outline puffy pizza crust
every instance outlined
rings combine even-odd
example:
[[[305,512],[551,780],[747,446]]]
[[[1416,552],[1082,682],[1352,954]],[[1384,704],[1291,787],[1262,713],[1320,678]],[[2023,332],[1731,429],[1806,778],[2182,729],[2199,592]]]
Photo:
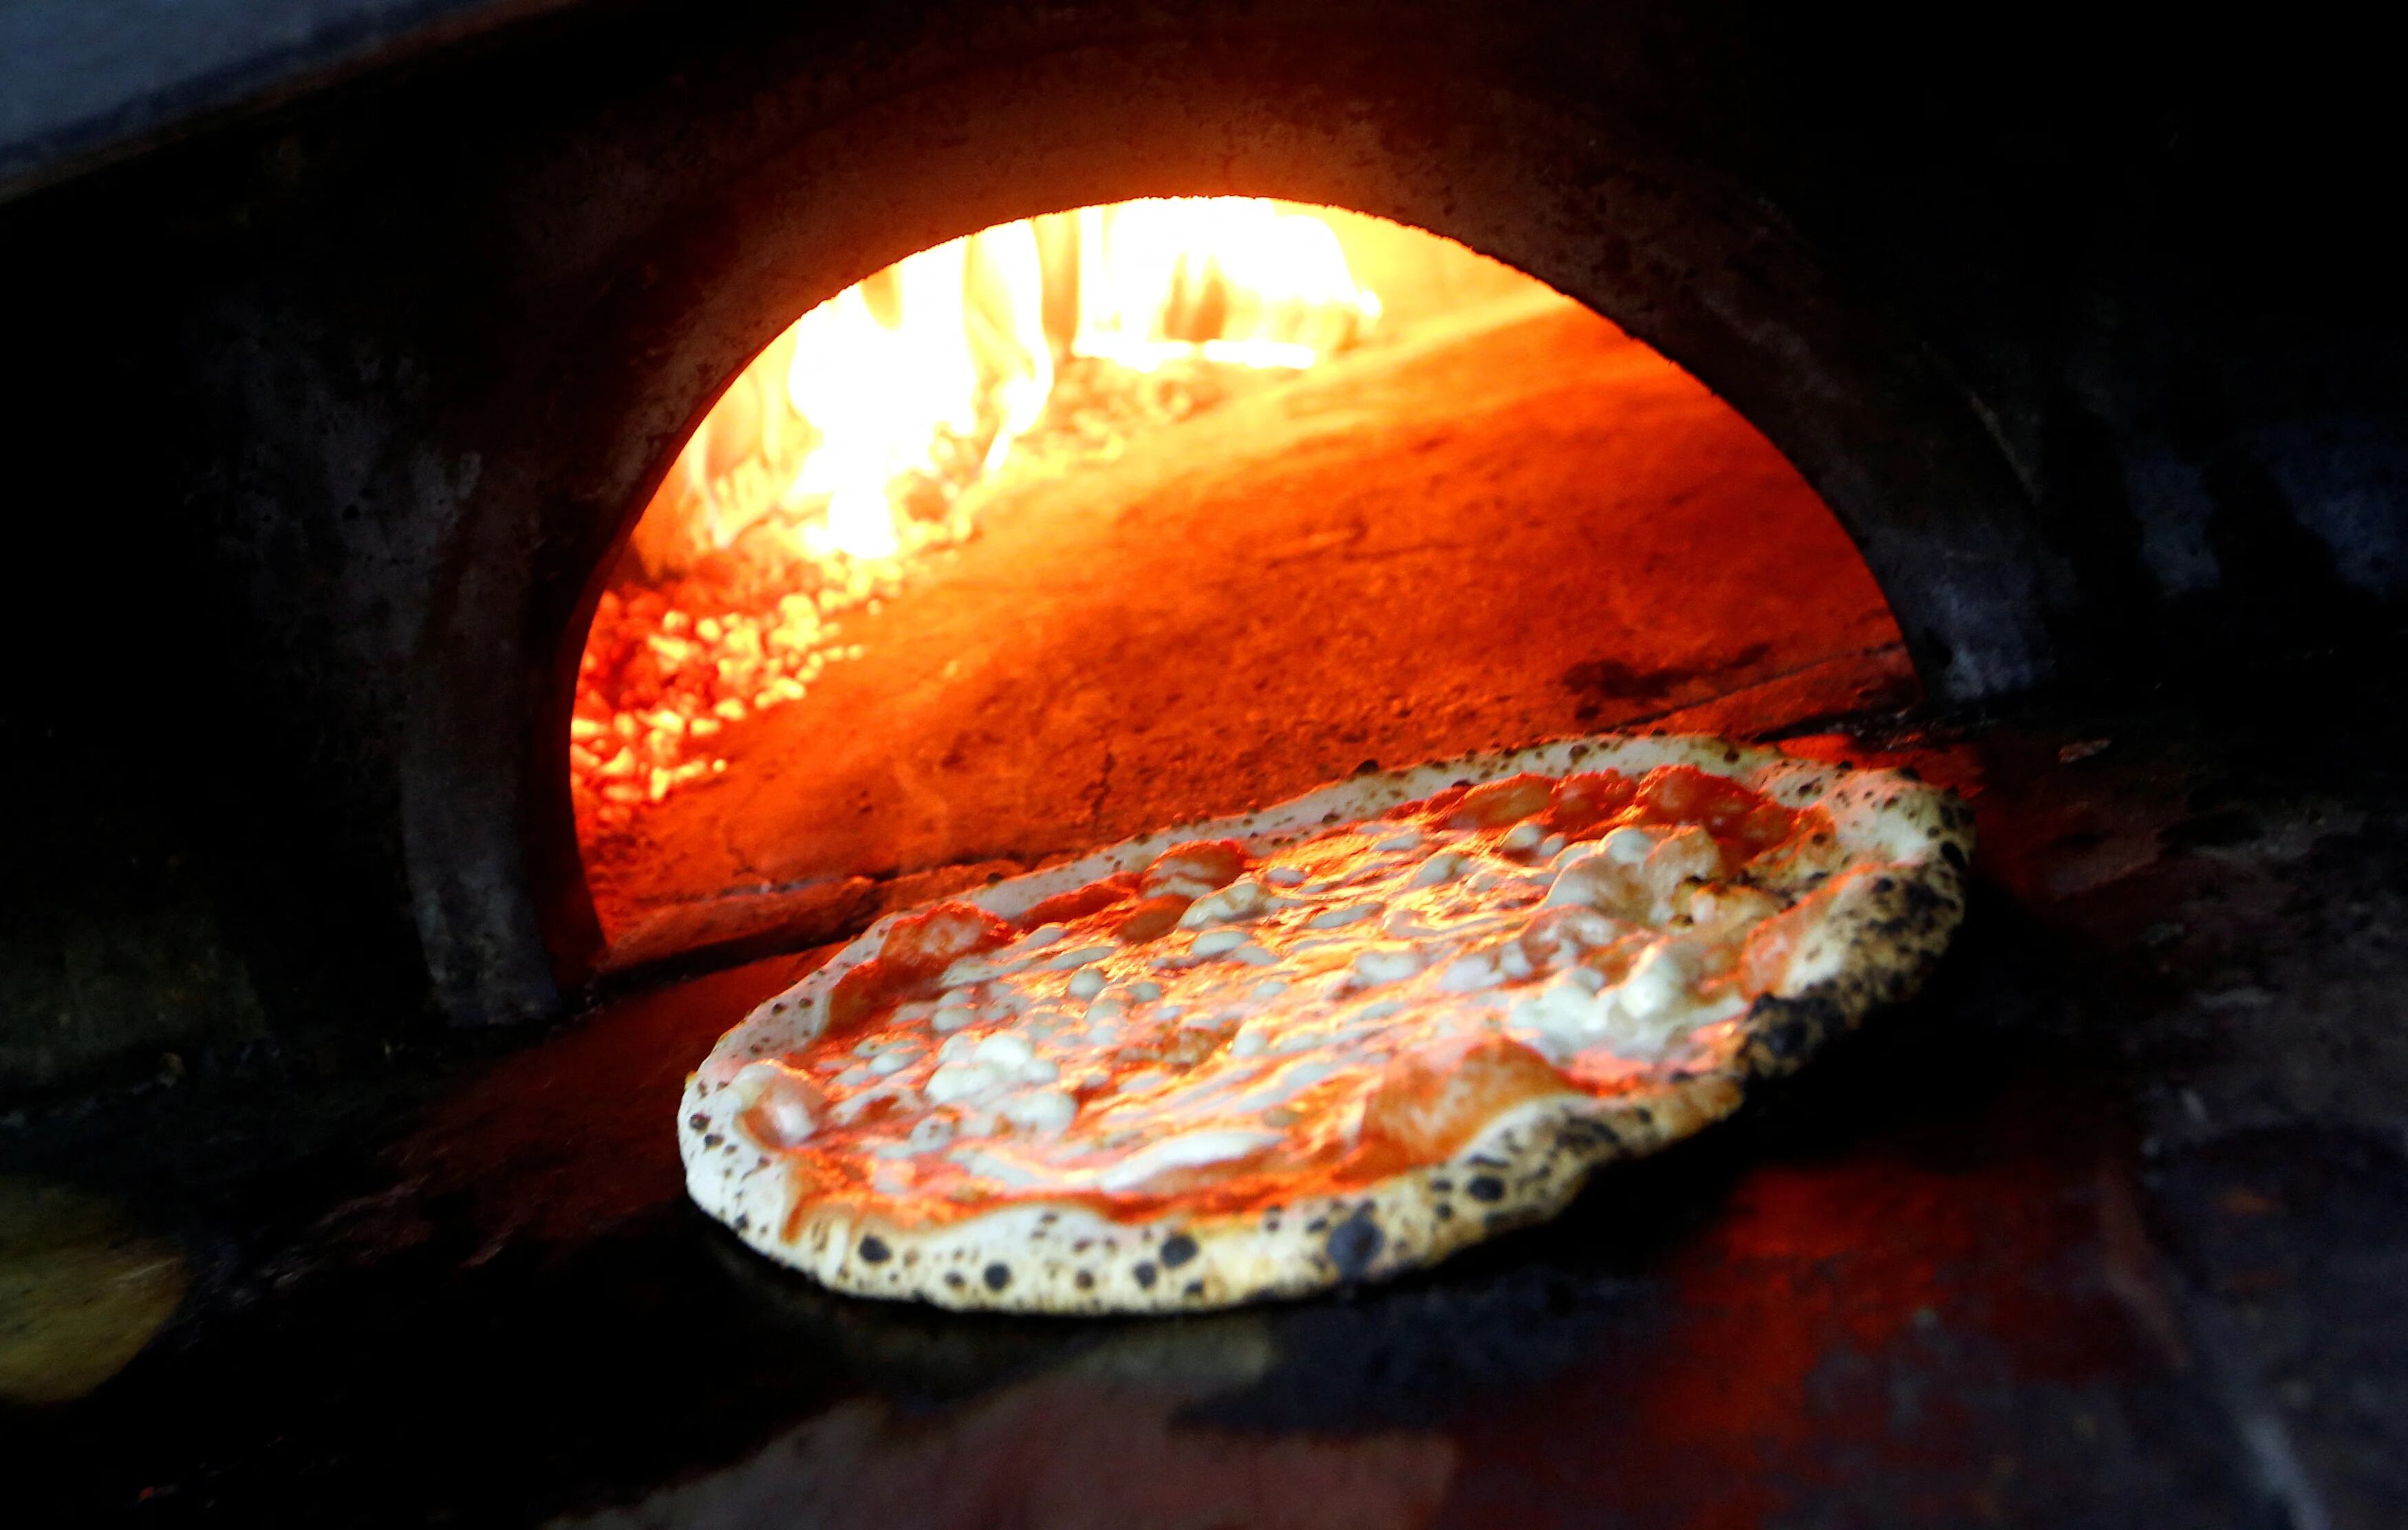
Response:
[[[812,1040],[826,1007],[815,1002],[847,971],[879,952],[891,914],[789,991],[761,1007],[722,1039],[685,1090],[678,1133],[692,1198],[753,1249],[838,1291],[969,1309],[1085,1313],[1203,1310],[1376,1280],[1428,1265],[1469,1245],[1560,1211],[1600,1163],[1649,1154],[1733,1113],[1751,1082],[1787,1073],[1876,1007],[1911,995],[1938,960],[1964,910],[1964,872],[1972,849],[1971,813],[1954,795],[1897,773],[1808,762],[1710,737],[1606,735],[1359,777],[1252,814],[1177,826],[968,894],[966,900],[1014,919],[1045,898],[1147,864],[1172,844],[1197,838],[1259,839],[1369,817],[1460,782],[1610,769],[1636,777],[1663,765],[1687,765],[1737,780],[1794,809],[1818,806],[1829,813],[1847,868],[1830,879],[1784,975],[1744,1015],[1742,1043],[1716,1066],[1662,1068],[1630,1092],[1606,1099],[1575,1091],[1525,1101],[1496,1118],[1448,1161],[1399,1173],[1365,1190],[1235,1215],[1114,1220],[1075,1202],[1023,1202],[938,1225],[908,1226],[810,1200],[778,1155],[751,1141],[735,1120],[749,1102],[734,1079],[748,1063],[798,1050]]]

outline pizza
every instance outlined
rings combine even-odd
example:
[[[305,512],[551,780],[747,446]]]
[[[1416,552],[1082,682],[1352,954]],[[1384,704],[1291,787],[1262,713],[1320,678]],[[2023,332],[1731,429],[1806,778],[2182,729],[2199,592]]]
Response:
[[[1826,1039],[1918,985],[1961,917],[1971,815],[1955,796],[1901,773],[1820,763],[1698,736],[1600,736],[1353,779],[1244,817],[1187,825],[883,919],[724,1037],[685,1089],[678,1133],[691,1196],[752,1248],[839,1291],[971,1308],[1081,1312],[1203,1309],[1390,1277],[1561,1209],[1598,1164],[1656,1151],[1734,1111],[1751,1081],[1794,1070]]]

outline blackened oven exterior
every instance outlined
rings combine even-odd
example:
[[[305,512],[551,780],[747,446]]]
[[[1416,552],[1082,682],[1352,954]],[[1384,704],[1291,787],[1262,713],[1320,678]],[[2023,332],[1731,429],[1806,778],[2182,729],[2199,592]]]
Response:
[[[0,749],[22,826],[9,837],[0,1084],[49,1083],[143,1043],[334,1026],[352,1031],[549,1018],[590,975],[598,946],[566,797],[569,683],[602,570],[686,433],[745,359],[810,304],[902,254],[1002,219],[1137,194],[1245,193],[1335,203],[1444,232],[1580,297],[1699,377],[1774,441],[1838,514],[1885,590],[1932,697],[1974,705],[2051,685],[2116,694],[2244,673],[2258,656],[2386,651],[2408,579],[2408,348],[2380,223],[2393,135],[2329,38],[2174,36],[2138,18],[2022,10],[2012,21],[1819,17],[1786,7],[941,4],[887,7],[446,7],[326,77],[200,121],[155,111],[105,157],[25,168],[0,218],[16,367],[12,686]]]

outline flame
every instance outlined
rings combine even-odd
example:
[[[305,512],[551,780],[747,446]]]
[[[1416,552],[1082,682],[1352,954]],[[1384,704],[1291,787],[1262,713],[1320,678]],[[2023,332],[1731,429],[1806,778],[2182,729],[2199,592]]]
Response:
[[[1319,218],[1283,210],[1262,198],[1146,199],[1078,210],[1081,259],[1078,327],[1071,351],[1151,372],[1184,355],[1255,366],[1308,367],[1379,315],[1377,297],[1355,285],[1334,231]],[[1102,279],[1084,279],[1092,267]]]
[[[1337,235],[1321,218],[1259,198],[1147,199],[1007,223],[915,253],[807,312],[738,377],[684,448],[636,529],[632,551],[645,588],[606,593],[587,642],[572,730],[572,783],[581,817],[607,827],[681,786],[725,769],[710,743],[727,723],[801,696],[829,664],[858,656],[831,617],[895,593],[911,555],[968,535],[965,488],[1006,469],[1052,401],[1063,366],[1076,358],[1150,374],[1184,361],[1262,368],[1304,368],[1352,343],[1380,317],[1379,300],[1354,279]]]
[[[781,498],[787,508],[824,500],[824,518],[803,533],[811,551],[870,559],[891,558],[902,551],[889,485],[913,470],[937,471],[936,447],[948,438],[987,440],[982,465],[999,465],[1010,444],[1035,422],[1052,387],[1053,365],[1041,322],[1042,275],[1033,227],[1025,222],[1001,226],[915,254],[812,310],[795,325],[793,357],[783,379],[787,399],[821,436]]]

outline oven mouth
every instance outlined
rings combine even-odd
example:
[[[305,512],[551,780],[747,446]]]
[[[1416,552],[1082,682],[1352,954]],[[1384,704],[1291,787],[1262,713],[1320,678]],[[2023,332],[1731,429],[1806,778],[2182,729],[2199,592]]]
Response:
[[[924,873],[1030,861],[1075,848],[1015,796],[1003,814],[970,811],[949,774],[903,779],[883,766],[805,813],[798,795],[765,804],[761,835],[709,856],[738,876],[656,879],[674,853],[608,863],[580,839],[568,755],[580,654],[601,599],[642,511],[710,406],[761,350],[818,303],[915,251],[1001,222],[1134,196],[1271,195],[1354,209],[1462,240],[1602,316],[1717,413],[1724,446],[1761,467],[1755,496],[1799,505],[1831,555],[1787,547],[1785,534],[1742,547],[1758,554],[1757,606],[1722,600],[1735,634],[1831,589],[1828,564],[1901,641],[1924,690],[1943,705],[1991,698],[2043,682],[2070,631],[2059,566],[2030,526],[2028,487],[1995,423],[1900,316],[1870,303],[1827,251],[1768,213],[1768,204],[1656,133],[1585,96],[1491,79],[1495,58],[1467,67],[1438,37],[1384,36],[1333,53],[1252,33],[1208,41],[1120,36],[994,59],[763,113],[758,94],[711,95],[708,165],[654,153],[641,205],[589,201],[603,244],[544,266],[546,302],[475,330],[466,387],[454,392],[429,436],[458,461],[394,734],[400,862],[431,1006],[461,1025],[553,1017],[596,979],[666,960],[726,960],[749,940],[779,946],[835,938]],[[1245,688],[1262,679],[1264,702],[1202,708],[1161,705],[1191,759],[1237,761],[1209,732],[1253,742],[1246,769],[1206,781],[1217,798],[1168,787],[1196,775],[1145,771],[1125,699],[1157,684],[1054,672],[1041,716],[1111,716],[1111,776],[1100,780],[1101,735],[1044,754],[1020,781],[1085,787],[1103,807],[1074,820],[1078,844],[1109,842],[1112,814],[1144,809],[1152,821],[1310,785],[1371,759],[1390,765],[1457,749],[1589,730],[1633,718],[1583,704],[1636,674],[1667,692],[1638,711],[1661,716],[1698,698],[1664,677],[1696,671],[1707,652],[1635,653],[1618,632],[1541,656],[1492,642],[1407,728],[1329,695],[1396,701],[1398,688],[1367,665],[1367,645],[1252,646]],[[1209,588],[1226,636],[1250,645],[1279,599],[1323,608],[1383,571],[1408,632],[1369,659],[1443,652],[1427,595],[1403,593],[1403,543],[1356,546],[1380,555],[1312,562],[1298,541],[1345,522],[1299,515],[1277,527],[1279,557],[1228,565]],[[1498,395],[1454,384],[1420,421],[1431,452],[1398,450],[1382,471],[1419,465],[1426,477],[1512,457],[1493,448]],[[1556,464],[1547,501],[1669,502],[1705,484],[1680,484],[1650,448],[1584,481]],[[1523,568],[1541,567],[1545,596],[1486,603],[1521,615],[1514,634],[1557,632],[1601,608],[1594,592],[1543,568],[1555,547],[1520,543]],[[840,849],[839,830],[923,807],[926,842],[814,866],[784,865],[784,848]],[[892,742],[909,695],[887,690],[820,732],[822,744],[857,754]],[[1493,549],[1503,499],[1478,524],[1426,522],[1422,542]],[[1731,528],[1770,524],[1761,503],[1698,532],[1693,496],[1684,513],[1690,548],[1720,553]],[[1510,393],[1545,393],[1563,348],[1532,341],[1520,372],[1505,369]],[[1082,657],[1158,658],[1163,651],[1099,630]],[[643,901],[666,922],[633,941],[624,914]],[[1174,597],[1184,568],[1157,574],[1154,588]],[[1601,581],[1635,579],[1647,562],[1627,560]],[[1644,613],[1672,631],[1697,610]],[[844,643],[877,644],[860,614]]]
[[[920,251],[812,307],[733,376],[670,459],[593,596],[568,726],[568,792],[608,973],[840,939],[885,909],[1043,865],[1128,835],[1278,799],[1355,771],[1628,725],[1758,733],[1919,696],[1899,626],[1856,546],[1801,476],[1740,414],[1657,352],[1538,279],[1429,232],[1330,206],[1220,197],[1141,199],[1013,221]]]

